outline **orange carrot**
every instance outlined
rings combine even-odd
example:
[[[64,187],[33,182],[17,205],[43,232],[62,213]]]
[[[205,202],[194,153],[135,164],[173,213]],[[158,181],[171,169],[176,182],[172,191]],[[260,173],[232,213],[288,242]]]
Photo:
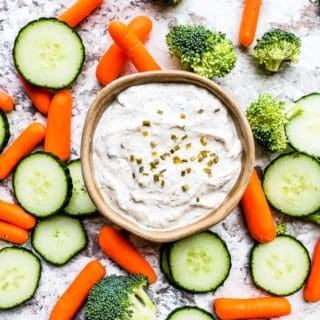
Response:
[[[245,0],[245,2],[240,25],[239,36],[239,41],[243,46],[248,47],[251,45],[255,37],[258,22],[261,5],[262,0]]]
[[[235,320],[256,318],[260,318],[264,319],[274,317],[278,317],[291,314],[291,306],[289,302],[286,298],[282,297],[259,297],[257,298],[244,298],[240,299],[236,298],[218,298],[214,300],[214,308],[215,312],[219,319],[224,320]]]
[[[12,144],[8,146],[5,150],[0,156],[0,180],[5,179],[11,172],[19,161],[37,146],[43,139],[45,135],[45,127],[40,123],[35,122],[29,125],[16,139]]]
[[[62,13],[58,16],[58,20],[65,22],[71,27],[75,27],[83,20],[94,10],[99,6],[102,4],[103,0],[77,0],[72,6],[68,8]]]
[[[134,31],[120,21],[113,20],[109,23],[108,30],[115,43],[119,46],[131,61],[139,72],[149,71],[156,70],[160,70],[160,67],[148,51],[144,46],[137,36]]]
[[[52,153],[58,157],[63,161],[67,161],[70,157],[71,145],[71,130],[72,108],[72,96],[69,90],[65,89],[57,92],[54,96],[50,105],[47,118],[47,127],[44,144],[44,151]]]
[[[82,269],[66,290],[60,297],[54,306],[51,312],[49,319],[52,320],[69,320],[73,318],[82,305],[86,299],[88,295],[91,288],[100,280],[106,275],[106,271],[103,265],[97,260],[92,260]]]
[[[8,222],[17,226],[24,229],[31,229],[35,226],[36,222],[36,218],[23,210],[19,205],[1,200],[0,201],[0,220],[2,220]]]
[[[308,302],[316,302],[320,301],[320,239],[319,239],[316,244],[314,251],[312,260],[311,269],[305,286],[303,292],[304,299]]]
[[[273,219],[271,211],[262,188],[261,182],[256,171],[257,170],[253,170],[252,176],[246,189],[242,197],[241,203],[246,221],[251,237],[261,243],[265,243],[271,241],[276,237],[277,233],[276,225]]]
[[[119,231],[112,227],[113,226],[108,225],[101,228],[98,241],[101,248],[103,252],[107,255],[115,262],[128,272],[135,274],[141,274],[145,275],[148,279],[150,284],[155,282],[157,278],[155,272],[151,266],[147,261]]]
[[[17,244],[21,244],[25,243],[28,239],[29,235],[28,231],[10,223],[2,221],[0,221],[0,239],[13,243]]]
[[[120,47],[113,42],[105,53],[104,53],[99,62],[96,69],[96,77],[100,84],[105,85],[109,83],[118,77],[125,64],[127,61],[127,57]],[[127,26],[136,34],[138,38],[142,41],[146,40],[152,28],[152,21],[148,17],[144,16],[136,16]]]
[[[35,107],[38,111],[45,115],[47,114],[52,96],[51,92],[48,89],[34,86],[29,83],[24,79],[20,77],[21,82],[24,89],[24,90]]]
[[[7,93],[3,91],[0,90],[0,109],[1,109],[6,112],[12,111],[14,107],[15,102],[14,98]]]

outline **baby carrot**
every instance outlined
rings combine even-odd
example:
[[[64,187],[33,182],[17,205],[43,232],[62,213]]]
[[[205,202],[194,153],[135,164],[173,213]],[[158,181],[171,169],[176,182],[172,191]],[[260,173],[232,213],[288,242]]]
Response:
[[[28,231],[10,223],[2,221],[0,221],[0,239],[13,243],[17,244],[21,244],[25,243],[28,239],[29,235]]]
[[[24,229],[31,229],[35,226],[36,222],[36,218],[23,210],[19,205],[1,200],[0,201],[0,220],[2,220],[8,222],[17,226]]]
[[[24,90],[29,98],[32,102],[36,109],[40,112],[45,115],[47,114],[52,96],[51,92],[47,89],[46,88],[36,87],[27,82],[26,80],[21,77],[20,78],[21,82],[24,89]]]
[[[241,20],[239,34],[239,41],[243,46],[248,47],[251,45],[254,39],[257,27],[259,16],[261,4],[262,0],[245,0],[245,2]]]
[[[3,91],[0,90],[0,109],[6,112],[12,111],[14,107],[15,102],[14,98],[7,93]]]
[[[71,283],[64,293],[60,297],[54,306],[52,310],[50,315],[49,320],[69,320],[73,318],[82,305],[86,299],[88,295],[91,288],[100,280],[105,276],[106,271],[103,265],[97,260],[92,260],[83,268]]]
[[[273,219],[271,211],[262,188],[261,182],[256,171],[257,170],[253,170],[249,183],[243,195],[241,200],[241,204],[249,232],[253,239],[261,243],[265,243],[271,241],[276,237],[277,233],[276,225]]]
[[[116,20],[114,20],[109,23],[108,30],[115,43],[119,46],[131,61],[139,72],[149,71],[156,70],[160,70],[160,67],[148,51],[144,46],[132,29],[127,26],[121,22]]]
[[[102,4],[103,0],[77,0],[73,5],[68,8],[58,16],[58,20],[66,22],[71,28],[75,27],[83,20],[95,9]]]
[[[0,156],[0,180],[5,179],[11,172],[19,161],[37,146],[43,139],[45,135],[45,127],[40,123],[34,122],[27,127],[16,139],[12,144],[8,146],[5,150]]]
[[[320,239],[319,239],[316,244],[313,255],[311,267],[311,271],[310,272],[304,288],[303,293],[304,299],[308,302],[316,302],[320,301]]]
[[[105,85],[109,83],[118,77],[120,73],[127,61],[127,57],[120,47],[113,42],[108,49],[103,55],[98,63],[96,70],[96,77],[100,84]],[[148,17],[144,16],[137,16],[131,20],[128,26],[137,36],[141,41],[146,40],[152,28],[152,21]]]
[[[155,282],[157,278],[155,272],[151,266],[147,261],[133,246],[121,233],[110,225],[107,225],[102,227],[100,231],[98,240],[100,247],[104,253],[108,256],[115,262],[128,272],[135,274],[141,274],[145,275],[148,279],[150,284]]]
[[[47,120],[47,127],[44,144],[44,151],[52,153],[58,157],[63,161],[67,161],[70,157],[71,141],[71,130],[72,108],[72,96],[69,90],[65,89],[57,92],[54,96],[51,102],[48,113]]]
[[[291,306],[289,302],[286,298],[282,297],[259,297],[257,298],[244,298],[240,299],[236,298],[218,298],[214,300],[214,308],[215,312],[219,319],[224,320],[235,320],[256,318],[260,318],[264,319],[274,317],[278,317],[291,314]]]

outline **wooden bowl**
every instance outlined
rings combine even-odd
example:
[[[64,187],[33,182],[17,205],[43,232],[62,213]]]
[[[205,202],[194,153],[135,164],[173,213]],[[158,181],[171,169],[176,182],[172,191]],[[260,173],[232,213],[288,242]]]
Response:
[[[97,207],[98,211],[112,222],[122,228],[142,238],[155,242],[167,242],[179,239],[200,231],[207,229],[224,219],[238,204],[249,181],[250,176],[253,169],[255,156],[254,143],[251,131],[244,114],[228,94],[218,85],[214,82],[197,75],[193,73],[181,71],[151,71],[122,77],[103,88],[98,94],[91,106],[89,110],[85,121],[81,145],[81,153],[83,177],[90,196]],[[150,229],[142,226],[111,209],[104,199],[95,180],[94,167],[92,152],[92,143],[94,134],[99,120],[107,107],[121,91],[131,86],[155,82],[158,83],[181,83],[192,84],[206,89],[221,101],[228,110],[233,120],[242,145],[241,170],[239,177],[231,191],[227,195],[225,199],[221,205],[210,213],[199,220],[175,229]]]

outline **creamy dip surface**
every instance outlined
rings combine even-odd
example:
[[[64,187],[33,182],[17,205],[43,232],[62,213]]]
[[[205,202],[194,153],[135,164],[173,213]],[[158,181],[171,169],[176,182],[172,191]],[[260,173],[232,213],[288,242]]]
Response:
[[[108,205],[115,211],[134,221],[145,228],[158,229],[173,229],[190,223],[207,215],[220,205],[234,185],[241,171],[241,156],[242,146],[230,114],[218,98],[205,89],[191,84],[173,83],[152,83],[130,87],[122,91],[106,109],[97,126],[92,142],[93,159],[96,181]]]

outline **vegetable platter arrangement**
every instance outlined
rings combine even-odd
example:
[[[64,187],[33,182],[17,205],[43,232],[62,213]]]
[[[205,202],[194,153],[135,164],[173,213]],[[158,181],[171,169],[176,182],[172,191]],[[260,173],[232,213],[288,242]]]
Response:
[[[312,320],[320,319],[320,145],[320,93],[318,45],[320,38],[319,3],[307,0],[253,0],[241,1],[181,0],[129,1],[121,0],[69,1],[1,1],[0,47],[0,318],[4,320],[89,319],[259,319]],[[80,146],[83,123],[90,103],[101,88],[122,75],[160,69],[182,69],[199,74],[215,81],[229,91],[245,113],[256,141],[256,168],[239,206],[223,221],[210,229],[175,242],[160,245],[148,242],[118,229],[98,214],[86,191],[82,180]]]

